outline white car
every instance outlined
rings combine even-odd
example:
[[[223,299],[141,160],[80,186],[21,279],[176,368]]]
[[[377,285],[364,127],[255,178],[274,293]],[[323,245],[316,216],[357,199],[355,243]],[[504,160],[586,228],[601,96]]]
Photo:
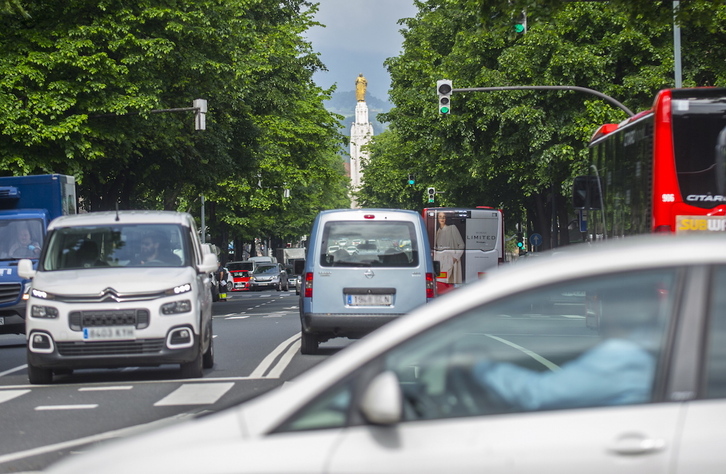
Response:
[[[75,369],[180,364],[182,378],[201,377],[203,368],[211,368],[214,362],[211,309],[212,298],[210,273],[217,269],[217,257],[201,244],[192,216],[186,213],[158,211],[121,211],[81,214],[57,218],[49,224],[47,242],[39,259],[38,268],[35,272],[29,259],[19,261],[19,274],[32,279],[26,319],[28,374],[30,383],[52,383],[54,373],[67,373]]]
[[[726,464],[726,430],[720,421],[726,414],[726,244],[723,238],[662,236],[635,238],[574,250],[566,254],[499,268],[484,279],[451,292],[372,333],[278,389],[224,411],[113,442],[69,458],[50,468],[49,473],[105,472],[203,473],[380,473],[616,473],[719,473]]]

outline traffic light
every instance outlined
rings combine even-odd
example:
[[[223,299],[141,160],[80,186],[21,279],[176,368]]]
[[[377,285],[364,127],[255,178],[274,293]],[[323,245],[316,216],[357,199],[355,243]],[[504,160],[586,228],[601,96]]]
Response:
[[[517,233],[516,237],[517,239],[517,247],[521,250],[525,249],[524,248],[523,235],[522,233]]]
[[[526,33],[527,29],[527,16],[525,11],[522,11],[520,15],[515,19],[514,30],[517,33]]]
[[[440,114],[449,114],[451,109],[450,103],[450,99],[453,88],[452,85],[452,80],[445,79],[437,81],[437,91],[439,99],[439,110]]]
[[[408,176],[408,184],[410,185],[414,185],[415,183],[415,179],[414,175],[410,174]]]
[[[428,187],[427,191],[428,195],[428,202],[430,203],[434,203],[435,199],[436,191],[434,187]]]

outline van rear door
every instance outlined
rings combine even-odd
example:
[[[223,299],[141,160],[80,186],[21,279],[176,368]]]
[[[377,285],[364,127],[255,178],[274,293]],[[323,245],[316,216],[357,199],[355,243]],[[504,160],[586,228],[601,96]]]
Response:
[[[346,216],[346,220],[328,220],[323,225],[316,266],[319,270],[315,275],[311,312],[318,313],[403,314],[426,301],[425,255],[421,255],[421,227],[413,220],[393,220]]]

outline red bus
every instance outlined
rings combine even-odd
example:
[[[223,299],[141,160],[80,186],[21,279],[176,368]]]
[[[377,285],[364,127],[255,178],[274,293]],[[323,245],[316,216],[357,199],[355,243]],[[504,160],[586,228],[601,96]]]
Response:
[[[656,232],[726,231],[726,88],[664,89],[657,94],[652,108],[636,115],[619,124],[603,124],[593,136],[590,143],[590,176],[576,177],[573,189],[573,205],[584,212],[587,228],[581,225],[581,230],[586,231],[590,240]]]
[[[504,263],[504,227],[502,211],[494,208],[481,206],[473,209],[457,208],[427,208],[422,211],[434,260],[439,261],[440,271],[437,277],[437,293],[441,294],[465,283],[481,278],[490,269]]]

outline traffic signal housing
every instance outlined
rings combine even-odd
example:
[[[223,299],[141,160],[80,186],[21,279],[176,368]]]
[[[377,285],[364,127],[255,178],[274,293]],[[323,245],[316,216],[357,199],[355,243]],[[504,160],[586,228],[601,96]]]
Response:
[[[444,79],[437,81],[437,89],[439,104],[439,110],[440,114],[449,114],[451,110],[450,98],[453,89],[452,84],[452,80]]]
[[[408,181],[407,181],[409,185],[414,185],[415,183],[415,179],[414,175],[410,174],[408,176]]]
[[[515,19],[514,30],[517,33],[527,33],[527,16],[525,11],[522,11],[520,15]]]
[[[428,202],[430,203],[434,203],[435,199],[436,191],[434,187],[428,187],[427,190],[428,198]]]

